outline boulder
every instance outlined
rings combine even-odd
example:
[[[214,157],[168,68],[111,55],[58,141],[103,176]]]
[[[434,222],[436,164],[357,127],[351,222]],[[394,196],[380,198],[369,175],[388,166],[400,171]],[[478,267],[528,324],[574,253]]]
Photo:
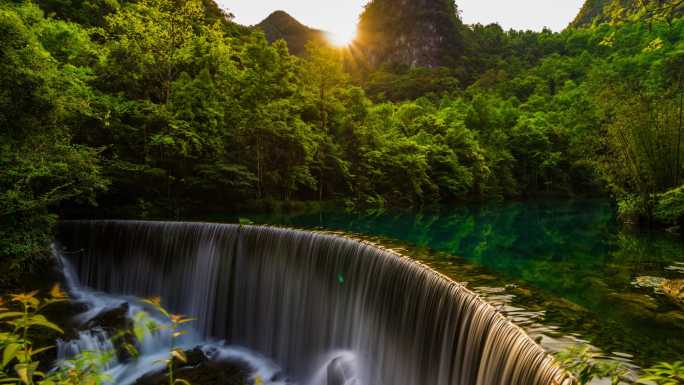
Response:
[[[662,292],[669,300],[683,309],[684,309],[684,279],[674,279],[672,280],[666,280],[661,284],[660,288]]]
[[[176,359],[174,362],[175,370],[174,374],[176,379],[182,379],[194,385],[244,385],[250,383],[249,379],[251,370],[246,363],[239,361],[213,361],[209,359],[199,346],[185,352],[187,360],[186,362],[182,362]],[[136,381],[135,385],[164,385],[168,384],[168,379],[166,371],[161,371],[148,374]]]
[[[656,322],[665,327],[671,328],[675,327],[680,329],[684,331],[684,313],[680,311],[669,311],[671,312],[661,313],[656,316]]]
[[[94,317],[86,322],[80,329],[85,330],[92,329],[98,327],[110,332],[115,333],[125,330],[129,330],[133,326],[132,322],[128,317],[129,307],[129,303],[123,303],[119,306],[114,308],[108,308],[103,310]]]
[[[107,308],[103,310],[94,317],[82,324],[79,329],[83,331],[99,329],[105,331],[109,336],[116,337],[112,339],[116,352],[117,357],[119,361],[126,361],[134,356],[134,352],[131,352],[127,347],[137,346],[133,331],[134,325],[132,320],[128,317],[129,307],[129,303],[123,303],[115,308]]]
[[[343,385],[348,384],[350,380],[353,380],[354,372],[351,363],[340,356],[331,361],[327,368],[327,385]]]

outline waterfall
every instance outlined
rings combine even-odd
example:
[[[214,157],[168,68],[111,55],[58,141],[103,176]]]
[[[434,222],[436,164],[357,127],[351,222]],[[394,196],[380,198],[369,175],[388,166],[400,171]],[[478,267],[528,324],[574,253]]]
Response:
[[[57,354],[58,362],[63,362],[86,351],[102,354],[116,350],[110,336],[101,328],[97,328],[92,330],[80,331],[76,339],[66,341],[59,339],[57,342]],[[118,362],[113,358],[110,363],[107,363],[106,368],[108,369]]]
[[[297,382],[360,385],[529,385],[572,384],[572,379],[527,335],[472,292],[434,271],[408,258],[363,242],[322,233],[264,227],[194,223],[105,221],[63,222],[59,227],[58,241],[67,251],[80,283],[98,291],[127,296],[161,296],[164,304],[172,311],[197,318],[196,331],[204,337],[224,340],[229,344],[250,349],[273,359]]]

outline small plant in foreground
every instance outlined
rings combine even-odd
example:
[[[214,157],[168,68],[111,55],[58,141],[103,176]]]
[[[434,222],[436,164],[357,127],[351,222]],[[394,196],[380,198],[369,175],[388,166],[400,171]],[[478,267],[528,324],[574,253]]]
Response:
[[[562,366],[576,377],[580,385],[584,385],[597,378],[610,378],[611,385],[619,385],[622,379],[630,374],[629,370],[619,363],[602,360],[598,354],[591,351],[589,345],[576,345],[556,354],[556,357]]]
[[[168,358],[161,361],[167,366],[168,385],[174,385],[178,384],[185,385],[190,385],[189,381],[175,377],[175,361],[176,359],[183,363],[187,362],[187,358],[183,349],[177,347],[177,340],[188,332],[182,330],[182,325],[193,321],[193,319],[182,316],[169,313],[161,304],[161,299],[158,297],[144,300],[144,302],[151,306],[165,317],[170,323],[167,325],[156,325],[152,322],[146,321],[147,329],[162,332],[167,332],[170,334],[171,342],[169,349],[169,354]],[[141,332],[136,325],[136,334],[139,338],[145,334]],[[145,316],[140,316],[137,320],[144,320]]]
[[[654,383],[658,385],[680,385],[684,384],[684,360],[672,363],[661,363],[651,368],[645,370],[646,375],[640,378],[637,384],[643,384]]]
[[[40,313],[47,307],[53,304],[66,301],[68,296],[61,290],[60,285],[54,285],[47,298],[41,299],[37,297],[38,291],[11,295],[8,304],[0,297],[0,349],[2,353],[2,359],[0,363],[0,384],[49,385],[61,384],[66,385],[98,385],[106,380],[107,376],[103,374],[103,366],[109,359],[108,354],[84,353],[67,362],[58,370],[49,373],[41,372],[40,367],[40,361],[36,360],[37,355],[55,347],[53,346],[38,346],[30,339],[30,333],[35,329],[49,329],[63,335],[63,330]]]
[[[609,362],[599,356],[599,354],[591,351],[589,345],[576,345],[556,354],[556,357],[561,365],[576,377],[579,385],[585,385],[596,379],[610,378],[611,385],[625,384],[674,385],[684,385],[684,362],[680,361],[672,363],[661,363],[644,370],[645,375],[641,376],[637,381],[627,379],[632,375],[629,369],[619,362]]]

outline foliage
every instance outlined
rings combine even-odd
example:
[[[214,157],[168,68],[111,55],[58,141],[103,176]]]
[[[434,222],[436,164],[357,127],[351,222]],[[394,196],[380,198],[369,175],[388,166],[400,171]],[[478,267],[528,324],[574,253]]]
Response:
[[[635,381],[629,379],[632,373],[628,368],[618,362],[613,362],[602,360],[600,355],[592,351],[590,346],[581,344],[570,347],[556,354],[560,364],[574,375],[575,375],[580,385],[584,385],[589,383],[595,379],[600,379],[609,378],[612,385],[617,385],[625,383],[640,384],[673,385],[681,384],[684,380],[684,363],[679,361],[672,363],[661,363],[644,370],[644,374]]]
[[[623,202],[638,202],[638,216],[653,217],[652,198],[681,186],[684,23],[675,11],[665,18],[637,18],[558,32],[504,31],[498,24],[463,26],[452,1],[440,0],[435,8],[419,13],[410,5],[399,13],[384,12],[389,3],[377,0],[368,5],[361,23],[362,36],[385,48],[386,35],[400,34],[403,25],[416,24],[414,19],[442,20],[437,27],[451,33],[454,56],[438,67],[421,68],[387,62],[373,70],[344,53],[319,44],[310,44],[302,57],[292,56],[283,40],[271,43],[258,31],[230,28],[230,18],[202,0],[149,0],[130,2],[39,2],[40,6],[4,0],[0,5],[1,55],[0,60],[0,170],[0,258],[21,257],[14,267],[45,252],[56,212],[88,214],[97,197],[99,216],[180,218],[201,211],[232,208],[254,201],[342,199],[359,209],[365,206],[413,206],[464,200],[493,200],[551,195],[568,197],[609,192]],[[88,16],[88,7],[99,7],[101,14]]]
[[[669,363],[661,363],[645,370],[646,376],[641,377],[637,383],[642,384],[654,383],[657,385],[675,385],[684,383],[684,362],[679,361],[671,364]]]
[[[17,307],[19,309],[5,308],[4,302],[0,299],[0,349],[3,353],[0,365],[0,382],[5,383],[33,385],[49,385],[62,384],[67,385],[90,384],[97,385],[105,382],[108,378],[103,369],[105,363],[109,361],[109,353],[102,354],[84,353],[66,362],[57,370],[46,372],[42,371],[41,362],[35,358],[53,346],[39,346],[34,343],[31,337],[35,330],[48,330],[62,334],[62,329],[57,325],[49,321],[41,312],[47,307],[66,300],[66,294],[60,289],[59,285],[55,285],[47,298],[41,299],[37,297],[38,291],[27,293],[11,295],[11,301],[6,305]]]
[[[303,55],[307,51],[306,46],[311,42],[318,44],[325,44],[326,38],[325,32],[307,27],[303,25],[284,11],[275,11],[260,23],[257,27],[264,32],[269,41],[275,41],[280,39],[287,40],[290,52],[297,55]]]
[[[652,210],[653,203],[651,199],[643,199],[640,196],[632,194],[627,194],[618,199],[618,214],[623,221],[637,225],[641,218],[647,217]]]
[[[681,223],[681,219],[684,218],[684,186],[682,186],[668,191],[659,196],[655,209],[655,216],[657,220],[663,223],[677,224]]]
[[[175,368],[176,360],[186,364],[187,358],[185,352],[180,348],[176,346],[178,339],[188,332],[182,330],[182,325],[193,321],[193,319],[182,316],[169,313],[161,304],[161,299],[157,297],[148,299],[143,301],[154,308],[158,312],[163,315],[168,323],[159,324],[149,320],[144,312],[136,315],[137,322],[136,329],[136,334],[139,340],[144,339],[144,333],[140,328],[144,327],[153,332],[160,333],[168,333],[170,340],[169,353],[168,358],[159,362],[166,364],[167,369],[167,377],[169,385],[174,385],[178,384],[185,385],[191,384],[186,380],[175,377]]]
[[[0,7],[0,124],[0,232],[0,253],[2,281],[15,284],[20,274],[35,268],[32,262],[44,253],[51,240],[54,217],[49,213],[49,209],[66,201],[92,203],[96,193],[107,187],[107,179],[103,177],[97,160],[100,148],[73,143],[74,129],[92,113],[91,105],[92,95],[86,84],[90,78],[89,70],[72,66],[70,60],[90,60],[91,38],[75,25],[45,20],[38,6],[30,4],[1,2]],[[64,62],[58,61],[48,49],[60,45],[55,39],[58,34],[71,39],[60,54]],[[44,46],[40,39],[50,40],[50,46]]]
[[[581,27],[597,23],[606,22],[619,23],[629,21],[638,21],[642,20],[651,21],[664,21],[671,22],[675,17],[680,16],[684,11],[684,2],[677,0],[587,0],[579,14],[571,25],[575,27]]]
[[[587,345],[576,345],[558,353],[556,356],[560,364],[573,374],[574,374],[581,385],[587,384],[595,379],[609,378],[612,385],[617,385],[621,383],[623,377],[629,374],[629,370],[618,363],[600,360],[600,356],[596,353],[591,351],[591,348]]]

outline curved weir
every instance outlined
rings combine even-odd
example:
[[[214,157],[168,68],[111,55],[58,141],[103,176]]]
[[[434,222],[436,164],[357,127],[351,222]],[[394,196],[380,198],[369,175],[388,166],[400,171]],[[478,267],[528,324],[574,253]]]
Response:
[[[332,370],[344,371],[347,385],[529,385],[572,384],[571,378],[528,336],[478,297],[459,284],[410,259],[366,243],[333,235],[277,228],[197,223],[107,221],[79,221],[61,223],[58,237],[82,284],[107,293],[140,296],[161,296],[164,304],[174,312],[197,317],[196,328],[199,334],[251,349],[275,360],[296,383],[314,385],[325,384]]]

